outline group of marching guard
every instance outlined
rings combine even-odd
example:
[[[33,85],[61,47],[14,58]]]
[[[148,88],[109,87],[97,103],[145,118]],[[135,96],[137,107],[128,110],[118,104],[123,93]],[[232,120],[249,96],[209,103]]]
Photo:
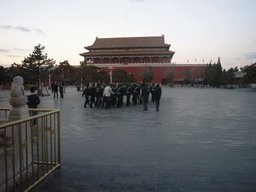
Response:
[[[85,100],[84,107],[90,106],[90,108],[96,107],[97,108],[104,107],[108,109],[111,107],[115,107],[119,108],[125,104],[128,106],[130,105],[132,99],[133,104],[136,105],[139,103],[144,105],[144,110],[148,110],[146,105],[148,101],[149,95],[151,93],[151,99],[154,103],[156,100],[156,110],[159,111],[159,102],[161,95],[161,87],[157,84],[153,83],[149,86],[145,84],[136,83],[132,84],[127,83],[127,84],[105,84],[104,83],[102,87],[99,82],[96,86],[93,82],[90,87],[86,85],[82,95],[82,97],[85,96]]]

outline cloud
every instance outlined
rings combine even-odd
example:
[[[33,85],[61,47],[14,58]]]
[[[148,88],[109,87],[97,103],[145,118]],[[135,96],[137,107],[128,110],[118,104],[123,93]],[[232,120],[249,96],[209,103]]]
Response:
[[[223,65],[235,65],[235,63],[226,63]]]
[[[18,48],[14,48],[15,51],[19,51],[23,52],[32,51],[30,49],[26,49]]]
[[[38,29],[36,29],[34,30],[41,34],[45,34],[42,30]]]
[[[0,49],[0,52],[9,52],[9,50],[5,49]]]
[[[11,29],[13,27],[9,25],[1,25],[0,27],[6,29]]]
[[[31,30],[27,28],[22,26],[14,27],[10,25],[0,25],[0,29],[1,28],[9,30],[11,29],[25,32],[31,32]],[[44,34],[43,30],[39,29],[34,29],[35,31],[39,33],[44,35],[45,33]]]
[[[17,55],[8,55],[8,57],[21,57],[23,56]]]
[[[248,53],[244,53],[243,56],[247,59],[249,60],[256,59],[256,52],[246,52]]]
[[[20,26],[19,27],[15,27],[16,30],[18,30],[26,32],[30,32],[31,31],[27,28]]]
[[[148,0],[129,0],[133,2],[139,2],[146,1]]]
[[[21,31],[26,32],[30,32],[30,29],[27,28],[22,26],[14,27],[10,25],[1,25],[0,27],[4,29],[12,29]]]

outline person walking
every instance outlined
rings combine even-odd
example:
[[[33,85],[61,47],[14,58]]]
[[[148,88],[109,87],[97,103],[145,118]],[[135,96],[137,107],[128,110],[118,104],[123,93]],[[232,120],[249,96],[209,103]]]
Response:
[[[100,85],[100,83],[98,83],[96,87],[96,95],[95,93],[96,99],[96,107],[99,109],[100,106],[102,101],[101,99],[102,97],[102,89]]]
[[[85,94],[85,101],[84,106],[86,109],[86,105],[89,104],[89,100],[90,92],[88,83],[85,87],[84,92],[83,90],[82,98]]]
[[[118,84],[118,88],[116,93],[117,99],[117,108],[120,108],[122,105],[122,98],[123,100],[122,95],[122,88],[121,84]]]
[[[140,97],[142,100],[143,107],[143,111],[147,111],[148,110],[147,106],[149,94],[149,91],[146,85],[145,84],[144,82],[142,85]]]
[[[110,102],[111,94],[115,94],[114,93],[109,85],[109,83],[107,83],[107,85],[104,90],[103,93],[103,97],[105,97],[106,103],[106,104],[105,108],[108,109],[110,108]]]
[[[96,91],[95,84],[93,83],[90,89],[90,98],[91,96],[90,101],[90,108],[94,108],[92,107],[94,103],[94,107],[95,105],[96,107],[95,102]]]
[[[126,90],[126,98],[127,96],[126,102],[126,106],[129,106],[130,104],[130,98],[131,90],[131,86],[128,84],[127,83]]]
[[[64,96],[63,97],[64,87],[64,82],[62,83],[60,83],[59,87],[60,97],[63,98]]]
[[[117,89],[118,89],[115,83],[114,86],[112,83],[112,87],[111,85],[113,93],[111,95],[111,105],[114,106],[116,105],[117,101],[117,95],[116,97]]]
[[[136,104],[137,106],[138,97],[139,91],[138,93],[139,89],[138,87],[135,83],[134,85],[133,94],[132,100],[135,106]]]
[[[53,86],[54,97],[55,99],[55,93],[57,96],[58,99],[58,85],[56,81]]]
[[[28,108],[37,108],[38,104],[39,106],[40,100],[38,96],[35,92],[36,88],[35,90],[35,87],[31,87],[30,89],[30,93],[27,97],[28,99],[28,103],[27,101]],[[37,115],[37,111],[32,111],[32,116]],[[36,125],[36,119],[33,120],[33,125]]]
[[[159,83],[153,88],[154,94],[154,98],[156,109],[156,111],[159,111],[160,98],[161,98],[162,91],[160,86]]]
[[[154,102],[155,98],[155,93],[153,88],[156,86],[155,83],[152,83],[150,87],[149,86],[149,90],[151,94],[151,101]]]

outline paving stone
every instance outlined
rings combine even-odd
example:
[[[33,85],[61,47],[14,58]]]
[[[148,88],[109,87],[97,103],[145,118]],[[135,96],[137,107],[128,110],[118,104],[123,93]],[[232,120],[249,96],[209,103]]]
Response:
[[[145,112],[140,105],[126,107],[105,109],[83,108],[84,100],[81,92],[77,92],[75,87],[67,87],[66,92],[63,99],[50,96],[40,97],[41,101],[39,108],[60,109],[61,123],[62,167],[50,175],[31,191],[140,191],[172,191],[176,192],[187,191],[256,191],[256,108],[255,91],[250,89],[235,89],[231,90],[211,88],[202,89],[190,88],[164,88],[160,104],[160,112],[155,111],[154,103],[149,102],[148,106],[149,110]],[[10,107],[8,100],[10,91],[0,91],[0,107]]]

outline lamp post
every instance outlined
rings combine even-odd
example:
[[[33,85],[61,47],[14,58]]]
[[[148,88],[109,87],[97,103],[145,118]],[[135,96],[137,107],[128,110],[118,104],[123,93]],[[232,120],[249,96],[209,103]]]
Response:
[[[50,87],[47,89],[50,89],[51,85],[51,69],[49,69],[49,83],[48,87]]]
[[[41,68],[40,59],[39,61],[39,74],[38,89],[38,95],[43,95],[42,93],[42,89],[41,74]],[[42,66],[47,58],[47,54],[46,52],[45,56],[42,56],[43,61]]]
[[[83,90],[83,82],[82,69],[81,72],[81,90]]]
[[[110,74],[109,72],[110,76],[110,84],[112,84],[112,74],[113,66],[110,66],[109,68],[110,70]]]
[[[91,68],[89,66],[88,70],[89,68],[88,73],[88,80],[90,84],[90,74],[91,70],[90,72]],[[88,63],[90,65],[94,63],[90,58],[86,63]]]

